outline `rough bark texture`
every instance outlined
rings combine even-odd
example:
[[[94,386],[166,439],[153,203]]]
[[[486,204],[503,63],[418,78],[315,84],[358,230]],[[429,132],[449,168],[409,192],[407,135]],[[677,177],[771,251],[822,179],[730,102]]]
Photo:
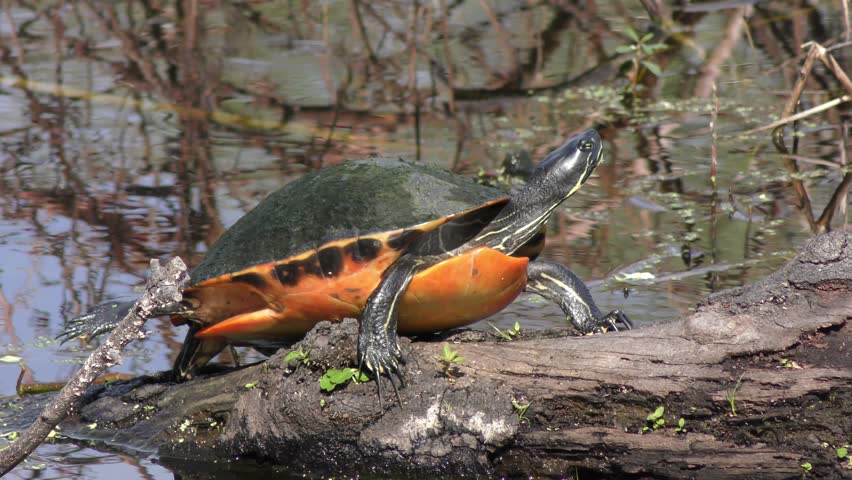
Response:
[[[626,332],[576,337],[553,331],[528,333],[520,340],[498,343],[489,335],[468,331],[438,340],[409,342],[408,385],[399,391],[403,403],[379,412],[373,383],[351,384],[329,395],[320,391],[318,381],[325,368],[353,365],[357,323],[319,324],[300,344],[311,356],[311,365],[286,364],[282,353],[261,364],[176,385],[148,377],[95,389],[75,422],[66,422],[64,433],[73,438],[97,439],[109,446],[159,454],[161,461],[193,479],[234,470],[235,477],[255,462],[343,474],[378,472],[413,475],[549,476],[591,478],[797,478],[803,475],[802,463],[810,462],[812,478],[852,478],[847,461],[838,460],[834,449],[852,441],[852,235],[837,232],[812,239],[792,262],[760,283],[715,294],[690,317],[670,324]],[[449,341],[465,359],[452,383],[437,365],[443,341]],[[648,413],[664,405],[666,426],[642,435]],[[522,421],[512,403],[530,404]],[[227,468],[210,462],[238,458],[249,462],[231,462]],[[674,432],[679,418],[685,419],[686,434]],[[727,395],[735,391],[735,417]],[[95,430],[84,426],[97,421]]]

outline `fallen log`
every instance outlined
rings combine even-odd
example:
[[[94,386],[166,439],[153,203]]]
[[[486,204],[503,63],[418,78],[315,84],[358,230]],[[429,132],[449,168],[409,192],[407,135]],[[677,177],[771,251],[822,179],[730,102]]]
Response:
[[[369,473],[404,474],[613,478],[793,478],[806,474],[816,478],[852,478],[850,460],[838,458],[837,449],[852,442],[852,235],[836,231],[808,241],[799,256],[759,283],[714,294],[692,315],[674,323],[630,331],[572,338],[565,329],[522,333],[519,340],[498,343],[493,335],[469,331],[403,343],[409,354],[407,386],[399,391],[403,406],[387,400],[384,413],[378,409],[374,383],[351,383],[328,394],[320,389],[319,379],[327,369],[354,365],[357,324],[352,320],[334,324],[322,322],[294,347],[308,353],[308,359],[286,359],[283,351],[263,363],[178,384],[164,382],[162,374],[92,388],[85,406],[62,426],[62,434],[73,440],[95,440],[105,447],[159,455],[159,461],[187,478],[203,477],[205,471],[241,470],[260,464],[346,475]],[[8,403],[0,412],[0,422],[30,422],[43,398],[16,399],[14,416]],[[438,365],[443,343],[449,343],[464,359],[453,372]]]

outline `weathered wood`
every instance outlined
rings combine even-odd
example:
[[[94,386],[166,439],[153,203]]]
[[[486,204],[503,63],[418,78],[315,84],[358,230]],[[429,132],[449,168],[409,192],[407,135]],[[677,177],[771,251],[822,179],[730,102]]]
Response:
[[[312,365],[287,365],[280,353],[265,363],[176,385],[159,382],[153,377],[96,388],[75,422],[66,422],[63,431],[72,438],[95,438],[110,446],[158,453],[162,461],[184,474],[198,475],[213,459],[237,458],[344,474],[370,472],[571,477],[577,469],[580,477],[641,478],[790,478],[802,476],[804,462],[811,462],[813,478],[851,478],[852,470],[835,455],[835,448],[852,442],[852,235],[836,232],[812,239],[792,262],[759,283],[713,295],[696,313],[678,322],[626,332],[577,337],[554,331],[527,333],[519,341],[497,342],[490,335],[474,332],[404,344],[411,352],[406,387],[400,391],[403,402],[379,414],[374,383],[352,384],[330,395],[320,392],[318,381],[325,368],[353,365],[357,323],[320,324],[300,343],[311,355]],[[453,346],[465,359],[454,383],[443,376],[437,364],[443,341],[459,342]],[[641,435],[647,414],[664,405],[666,426]],[[727,396],[740,380],[733,417]],[[513,407],[512,401],[530,405],[522,421]],[[684,418],[687,433],[675,433],[677,419]],[[84,426],[97,421],[95,431]]]
[[[187,279],[186,266],[180,258],[176,257],[164,267],[160,267],[158,259],[150,260],[151,274],[148,280],[144,294],[140,296],[126,316],[100,346],[91,354],[69,382],[46,404],[39,414],[29,421],[29,425],[20,437],[7,448],[0,450],[0,478],[9,472],[35,450],[58,424],[75,408],[79,406],[87,390],[105,370],[120,363],[122,350],[134,339],[145,338],[141,329],[143,324],[157,312],[162,312],[166,307],[179,305],[182,299],[181,292]]]

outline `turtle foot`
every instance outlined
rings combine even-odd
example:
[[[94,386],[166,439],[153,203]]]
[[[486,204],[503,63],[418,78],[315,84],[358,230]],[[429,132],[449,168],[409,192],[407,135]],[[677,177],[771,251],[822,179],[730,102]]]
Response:
[[[384,413],[384,404],[382,390],[382,377],[386,376],[392,387],[400,407],[402,403],[399,393],[399,388],[405,387],[405,382],[403,365],[406,363],[395,334],[389,338],[385,338],[379,342],[367,340],[359,342],[358,361],[358,367],[359,373],[365,369],[375,378],[380,408],[380,412]]]
[[[620,331],[619,326],[620,324],[624,330],[632,330],[633,326],[632,322],[623,311],[616,309],[601,317],[595,322],[596,326],[593,331],[595,333],[602,333],[609,329],[616,331]]]

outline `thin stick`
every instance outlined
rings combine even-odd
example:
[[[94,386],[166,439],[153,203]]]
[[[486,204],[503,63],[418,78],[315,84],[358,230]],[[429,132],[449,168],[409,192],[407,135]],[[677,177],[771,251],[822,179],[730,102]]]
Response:
[[[19,68],[23,68],[24,61],[22,48],[19,42],[17,34],[17,27],[12,16],[11,7],[8,0],[3,0],[3,8],[9,22],[11,42],[15,49]]]
[[[848,93],[852,94],[852,82],[844,70],[839,65],[836,60],[825,48],[820,45],[816,45],[819,55],[820,60],[832,71],[837,79],[841,83]]]
[[[845,174],[841,183],[836,189],[831,198],[824,208],[820,217],[816,222],[822,229],[822,231],[826,231],[830,225],[835,212],[843,210],[844,215],[847,195],[849,189],[852,184],[852,173]]]
[[[513,75],[517,74],[518,66],[518,61],[516,57],[516,50],[511,44],[509,35],[499,20],[497,15],[487,0],[480,0],[479,2],[482,8],[488,16],[489,20],[496,32],[499,44],[504,53],[506,59],[509,63],[508,71]]]
[[[715,80],[712,85],[712,105],[710,126],[711,132],[711,166],[710,177],[712,189],[715,195],[717,188],[716,176],[717,170],[717,126],[718,112],[720,103],[717,94],[717,88]]]
[[[175,306],[182,300],[181,291],[188,278],[185,265],[179,257],[175,257],[164,268],[160,267],[158,260],[152,259],[150,265],[151,271],[145,293],[137,300],[134,306],[103,344],[92,353],[73,377],[45,408],[32,424],[16,441],[0,452],[0,477],[9,472],[35,450],[49,433],[77,406],[89,387],[106,369],[120,362],[122,352],[129,342],[142,336],[141,328],[148,318],[159,315],[171,307]]]
[[[848,135],[848,120],[843,119],[841,123],[841,127],[839,143],[840,151],[840,164],[841,168],[846,168],[848,163],[847,155]],[[848,203],[844,200],[847,198],[845,190],[842,196],[835,195],[840,202],[837,204],[839,213],[843,218],[843,230],[847,230],[848,220]],[[850,176],[848,172],[844,178],[844,181]],[[842,187],[838,187],[838,192]]]
[[[363,23],[363,19],[360,12],[358,0],[350,0],[350,11],[354,28],[360,40],[367,52],[370,63],[375,64],[377,63],[377,58],[372,48]]]
[[[743,132],[739,135],[747,135],[773,129],[791,122],[802,119],[835,107],[841,104],[852,100],[852,95],[844,95],[844,96],[834,99],[812,108],[781,119],[768,125]]]
[[[449,12],[448,12],[446,0],[441,0],[442,18],[441,22],[443,50],[446,63],[449,104],[450,113],[455,113],[454,86],[454,70],[449,42],[449,31],[448,20]]]

